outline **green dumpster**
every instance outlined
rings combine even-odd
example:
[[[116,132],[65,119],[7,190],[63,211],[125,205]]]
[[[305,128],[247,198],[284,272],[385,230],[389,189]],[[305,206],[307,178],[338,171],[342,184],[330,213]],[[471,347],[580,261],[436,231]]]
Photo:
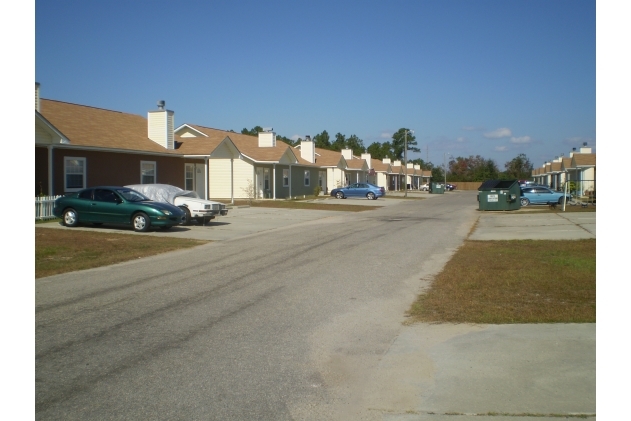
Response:
[[[520,188],[518,180],[486,180],[478,189],[479,210],[488,211],[493,211],[518,210],[521,208],[520,201]]]
[[[432,194],[444,194],[445,188],[444,184],[441,183],[431,182],[429,188],[429,193]]]

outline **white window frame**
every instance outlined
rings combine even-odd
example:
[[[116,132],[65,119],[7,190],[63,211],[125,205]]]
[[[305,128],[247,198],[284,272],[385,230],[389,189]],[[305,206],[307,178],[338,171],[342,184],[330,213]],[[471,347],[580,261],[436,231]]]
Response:
[[[311,173],[310,170],[305,170],[304,173],[304,186],[310,186],[310,177]]]
[[[156,161],[141,161],[140,164],[140,184],[152,184],[157,183],[157,166]],[[143,165],[146,165],[144,164],[149,164],[153,165],[153,183],[144,183],[143,180]]]
[[[87,159],[83,157],[64,157],[64,192],[74,192],[79,191],[87,187]],[[77,188],[73,187],[73,188],[68,187],[67,178],[68,172],[68,161],[75,160],[83,162],[82,187]]]
[[[289,187],[289,169],[283,169],[283,187]]]

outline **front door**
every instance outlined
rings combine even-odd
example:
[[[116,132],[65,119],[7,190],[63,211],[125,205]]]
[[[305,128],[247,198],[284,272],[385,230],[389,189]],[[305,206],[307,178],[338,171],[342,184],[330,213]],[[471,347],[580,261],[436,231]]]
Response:
[[[198,194],[200,198],[206,199],[205,188],[205,183],[204,164],[195,164],[195,190],[197,194]]]
[[[264,183],[263,168],[256,168],[256,189],[257,189],[256,193],[258,198],[263,198],[264,190]]]

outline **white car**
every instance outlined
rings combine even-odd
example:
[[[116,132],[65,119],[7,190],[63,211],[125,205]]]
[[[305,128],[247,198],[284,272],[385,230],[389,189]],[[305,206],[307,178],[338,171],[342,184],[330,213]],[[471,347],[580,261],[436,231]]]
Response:
[[[420,189],[422,191],[428,191],[429,189],[429,185],[430,184],[426,183],[422,185],[421,184]]]
[[[185,214],[183,225],[189,225],[192,219],[203,225],[219,215],[225,216],[228,212],[225,205],[221,203],[200,198],[196,192],[185,190],[175,186],[164,184],[139,184],[125,186],[141,193],[154,201],[173,204],[183,210]]]

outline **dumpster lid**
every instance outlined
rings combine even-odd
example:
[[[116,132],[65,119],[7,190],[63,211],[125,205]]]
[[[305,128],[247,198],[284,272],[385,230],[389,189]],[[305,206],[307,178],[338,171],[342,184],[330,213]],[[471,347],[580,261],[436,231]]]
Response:
[[[481,184],[481,186],[477,190],[482,191],[493,189],[508,189],[517,183],[518,183],[518,180],[487,180]]]

